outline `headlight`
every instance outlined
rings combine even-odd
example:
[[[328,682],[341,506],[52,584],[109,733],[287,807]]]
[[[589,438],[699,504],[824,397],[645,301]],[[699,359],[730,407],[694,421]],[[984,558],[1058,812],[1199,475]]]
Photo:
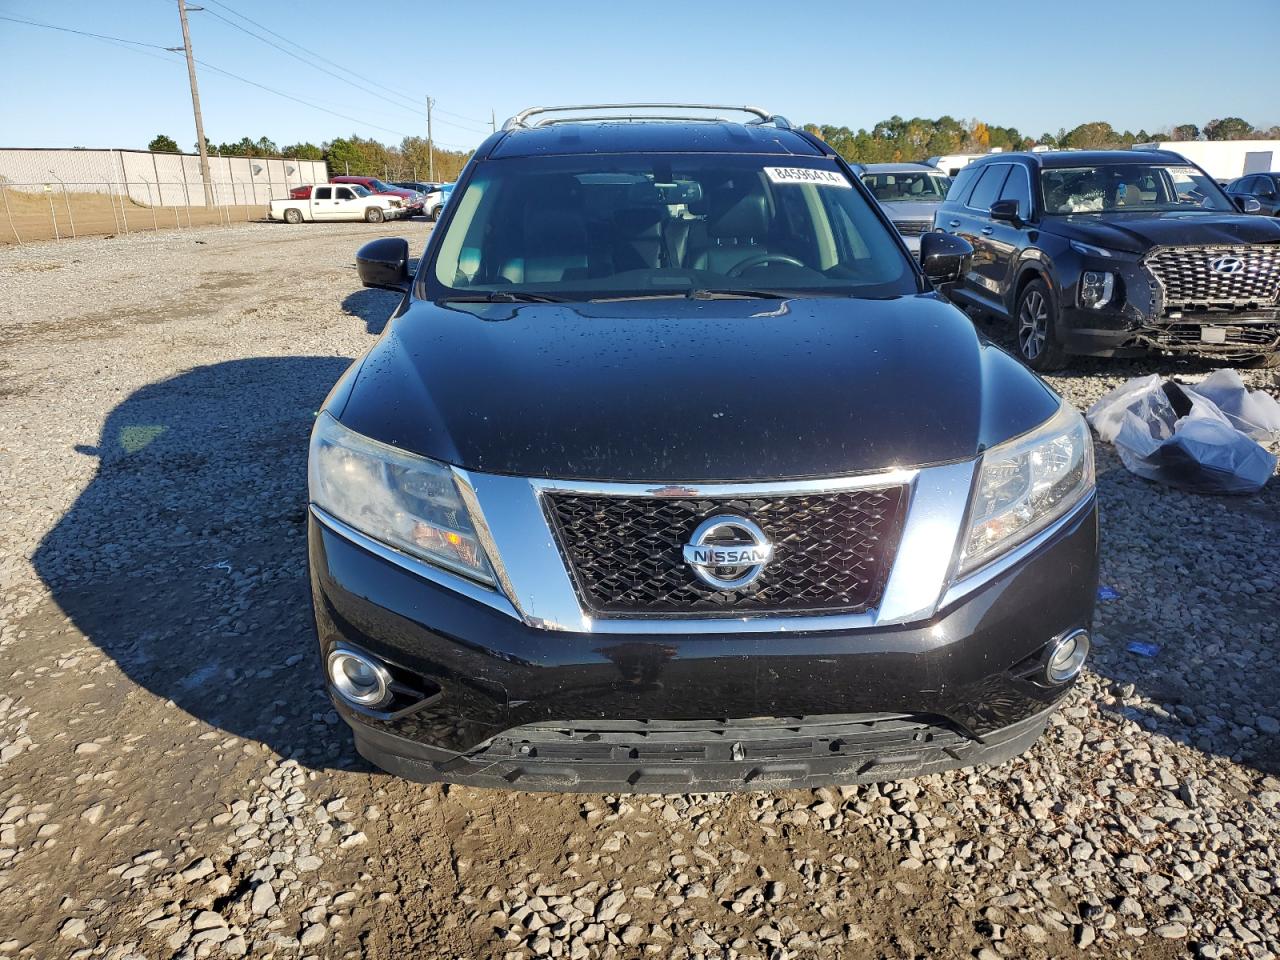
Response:
[[[1108,271],[1086,271],[1082,274],[1079,289],[1079,302],[1082,307],[1090,309],[1100,309],[1108,305],[1111,301],[1113,296],[1115,283],[1115,275]]]
[[[320,414],[312,434],[309,459],[309,500],[322,510],[363,533],[394,548],[473,579],[492,584],[494,576],[457,489],[449,467],[367,438],[342,426],[329,413]]]
[[[1076,410],[1065,403],[1049,421],[1029,433],[992,448],[983,455],[970,508],[970,523],[964,542],[959,571],[965,574],[1038,532],[1069,511],[1094,489],[1094,464],[1092,442],[1085,420]]]

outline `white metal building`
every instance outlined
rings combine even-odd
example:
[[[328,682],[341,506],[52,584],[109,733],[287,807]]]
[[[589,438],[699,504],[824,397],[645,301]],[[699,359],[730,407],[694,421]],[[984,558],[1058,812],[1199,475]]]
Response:
[[[1177,152],[1202,168],[1215,179],[1230,180],[1246,174],[1280,170],[1280,140],[1232,140],[1228,141],[1170,141],[1135,144],[1134,149],[1161,149]]]

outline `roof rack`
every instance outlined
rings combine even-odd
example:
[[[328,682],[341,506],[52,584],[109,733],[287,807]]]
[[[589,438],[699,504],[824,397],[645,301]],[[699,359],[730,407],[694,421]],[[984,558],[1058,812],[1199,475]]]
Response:
[[[503,131],[571,122],[596,122],[616,120],[645,120],[719,122],[727,122],[723,117],[687,113],[682,111],[725,111],[750,114],[755,118],[746,123],[757,125],[771,124],[781,129],[791,129],[791,124],[784,118],[758,107],[747,106],[671,103],[624,103],[620,104],[592,104],[545,107],[531,107],[521,111],[507,120],[503,126]],[[530,118],[556,113],[580,113],[584,111],[593,111],[589,116],[547,117],[530,122]],[[635,113],[635,111],[662,110],[664,114]]]

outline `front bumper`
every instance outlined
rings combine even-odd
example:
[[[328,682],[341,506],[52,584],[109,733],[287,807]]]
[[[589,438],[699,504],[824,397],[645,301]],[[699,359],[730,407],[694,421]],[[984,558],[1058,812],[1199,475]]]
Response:
[[[340,642],[360,647],[391,664],[407,682],[433,694],[420,709],[394,719],[377,719],[334,701],[354,731],[359,752],[386,770],[415,779],[539,789],[625,791],[712,791],[891,779],[981,762],[1000,762],[1030,746],[1065,689],[1038,682],[1039,657],[1050,640],[1091,623],[1097,577],[1097,515],[1093,498],[1060,522],[1030,553],[963,595],[947,597],[927,622],[837,630],[722,633],[627,635],[538,629],[402,569],[331,530],[312,515],[309,527],[310,572],[321,655]]]

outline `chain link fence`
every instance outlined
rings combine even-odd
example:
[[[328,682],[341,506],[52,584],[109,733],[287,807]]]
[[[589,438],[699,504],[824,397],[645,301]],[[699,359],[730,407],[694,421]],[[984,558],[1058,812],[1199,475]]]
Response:
[[[270,199],[287,197],[290,188],[329,180],[324,162],[285,158],[209,157],[210,183],[207,197],[196,155],[114,150],[0,149],[0,245],[87,235],[119,234],[253,220],[264,217]]]

